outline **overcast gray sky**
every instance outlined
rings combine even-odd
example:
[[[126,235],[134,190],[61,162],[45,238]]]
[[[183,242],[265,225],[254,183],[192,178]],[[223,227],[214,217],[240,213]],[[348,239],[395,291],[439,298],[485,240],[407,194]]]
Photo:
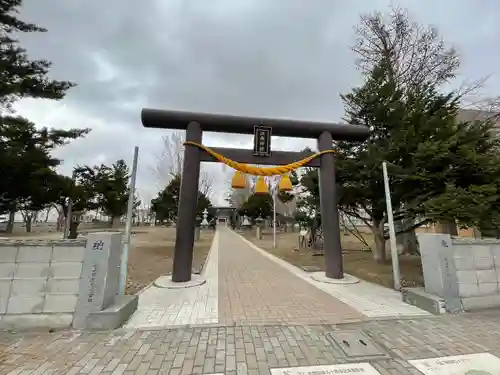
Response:
[[[157,182],[151,170],[155,163],[155,155],[161,153],[161,137],[166,131],[141,128],[140,108],[149,107],[260,116],[339,121],[344,113],[338,93],[345,93],[360,82],[360,76],[354,65],[355,57],[350,49],[354,39],[353,26],[358,22],[360,14],[376,10],[388,11],[390,4],[405,6],[417,22],[436,25],[446,40],[458,46],[462,61],[459,80],[475,80],[493,73],[482,91],[485,95],[500,95],[500,2],[496,0],[400,0],[341,1],[337,0],[75,0],[24,0],[22,18],[50,29],[47,33],[23,37],[22,42],[33,58],[47,58],[53,62],[52,76],[78,83],[61,102],[27,100],[16,104],[18,111],[40,125],[59,127],[89,127],[93,129],[89,137],[74,142],[57,153],[65,161],[60,170],[69,175],[74,164],[111,163],[122,157],[131,163],[134,145],[140,146],[138,187],[141,198],[148,201],[157,193]],[[210,146],[251,146],[251,137],[208,134],[203,142]],[[220,165],[211,164],[209,171],[220,176],[216,181],[214,203],[223,203],[223,193],[230,188]],[[279,139],[272,142],[275,149],[301,149],[305,141]]]

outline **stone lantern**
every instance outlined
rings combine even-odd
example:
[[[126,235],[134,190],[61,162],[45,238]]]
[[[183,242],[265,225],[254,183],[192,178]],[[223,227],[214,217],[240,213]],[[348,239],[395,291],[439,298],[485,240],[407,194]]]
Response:
[[[201,218],[198,214],[196,217],[195,235],[195,241],[199,241],[200,239],[200,230]]]
[[[260,215],[259,217],[255,219],[256,225],[256,236],[258,240],[261,240],[262,238],[263,223],[264,221],[262,217]]]

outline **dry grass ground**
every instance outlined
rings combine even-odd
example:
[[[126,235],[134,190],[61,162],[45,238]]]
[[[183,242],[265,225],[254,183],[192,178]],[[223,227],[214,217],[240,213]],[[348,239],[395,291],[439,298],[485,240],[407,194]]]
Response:
[[[134,227],[132,230],[131,247],[129,253],[128,269],[127,290],[127,294],[133,294],[148,285],[160,276],[172,273],[172,268],[175,238],[175,228],[167,227]],[[211,230],[202,230],[200,240],[195,243],[193,266],[193,272],[200,272],[204,264],[211,246],[214,232]],[[0,234],[0,237],[16,238],[16,240],[31,239],[56,240],[62,238],[62,233],[52,232],[47,232],[43,233],[16,233],[12,235]]]
[[[370,251],[366,251],[366,246],[354,236],[342,233],[342,241],[344,268],[345,272],[356,276],[364,280],[379,284],[388,287],[392,287],[393,283],[392,276],[392,267],[390,262],[383,264],[378,264],[374,262]],[[272,232],[268,230],[265,231],[261,240],[256,240],[255,231],[249,232],[240,232],[243,236],[263,249],[280,258],[298,267],[325,270],[324,256],[316,256],[307,249],[302,249],[298,250],[298,233],[277,233],[277,246],[273,249],[273,239]],[[420,257],[416,256],[402,256],[399,258],[400,264],[400,269],[402,277],[405,281],[405,285],[423,285],[423,278]],[[371,245],[374,241],[370,233],[363,233],[366,242]]]
[[[175,240],[175,228],[165,227],[147,227],[133,235],[131,248],[129,256],[128,269],[127,293],[131,294],[135,293],[162,275],[169,274],[172,272],[173,257]],[[195,242],[193,265],[193,272],[200,272],[202,269],[210,249],[214,232],[211,230],[201,230],[200,241]]]

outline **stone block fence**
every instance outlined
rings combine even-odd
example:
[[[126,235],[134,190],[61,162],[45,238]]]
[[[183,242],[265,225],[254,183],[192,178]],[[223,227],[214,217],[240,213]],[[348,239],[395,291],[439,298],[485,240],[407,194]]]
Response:
[[[424,292],[430,296],[436,296],[442,300],[444,310],[450,312],[496,307],[500,307],[500,239],[478,239],[458,237],[452,237],[447,234],[417,234],[421,255],[425,287]]]
[[[75,327],[79,329],[92,328],[117,328],[105,326],[110,324],[116,326],[120,324],[115,319],[126,319],[135,310],[137,303],[136,298],[121,299],[116,296],[118,290],[119,262],[121,250],[121,233],[91,233],[87,239],[46,241],[42,240],[22,240],[4,239],[0,240],[0,327],[5,329],[38,327],[57,328]],[[95,243],[102,245],[96,247]]]

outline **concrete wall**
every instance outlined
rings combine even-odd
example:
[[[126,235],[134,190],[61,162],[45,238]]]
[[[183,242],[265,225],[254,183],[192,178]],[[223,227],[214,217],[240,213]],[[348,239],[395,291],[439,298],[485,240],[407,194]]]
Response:
[[[492,239],[487,239],[477,240],[466,238],[456,238],[452,240],[453,248],[453,255],[459,289],[459,295],[466,298],[470,297],[494,295],[500,299],[500,240]]]
[[[63,327],[71,325],[79,292],[79,282],[82,271],[86,239],[78,240],[60,240],[56,241],[28,240],[19,241],[11,240],[0,240],[0,326],[5,327],[13,326],[22,327],[36,326]]]
[[[494,239],[479,239],[454,237],[444,234],[418,234],[421,254],[425,285],[425,291],[443,298],[450,304],[455,300],[466,310],[477,308],[500,307],[500,240]]]

